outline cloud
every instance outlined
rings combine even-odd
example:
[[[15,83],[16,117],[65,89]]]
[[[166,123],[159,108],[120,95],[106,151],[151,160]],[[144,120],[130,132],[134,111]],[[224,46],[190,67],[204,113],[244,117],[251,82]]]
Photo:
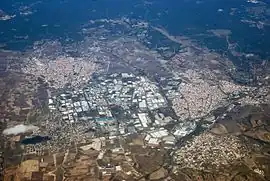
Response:
[[[4,135],[17,135],[22,133],[31,132],[35,130],[40,129],[36,126],[31,125],[27,125],[19,124],[21,125],[17,125],[13,127],[5,129],[3,132]]]

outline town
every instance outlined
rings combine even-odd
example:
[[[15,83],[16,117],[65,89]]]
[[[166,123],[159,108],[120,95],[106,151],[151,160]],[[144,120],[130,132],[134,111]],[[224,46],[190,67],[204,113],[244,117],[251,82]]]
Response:
[[[173,110],[169,105],[168,101],[164,94],[158,86],[147,78],[142,76],[136,76],[130,73],[120,73],[103,76],[99,76],[93,79],[87,86],[82,89],[65,91],[49,98],[48,103],[48,107],[51,113],[60,115],[60,122],[66,125],[70,125],[74,128],[79,128],[75,130],[78,143],[85,142],[86,135],[91,138],[103,135],[108,137],[119,136],[126,136],[138,133],[142,133],[146,135],[145,140],[150,146],[157,146],[162,143],[166,145],[169,149],[175,144],[178,139],[190,133],[195,130],[196,126],[195,122],[185,122],[178,119]],[[52,139],[49,143],[54,141],[59,142],[59,135],[54,131],[51,122],[48,134]],[[174,125],[166,129],[165,125]],[[66,131],[61,133],[67,135]],[[78,133],[82,134],[81,138]],[[87,130],[90,130],[87,135]],[[57,147],[59,150],[59,143]]]

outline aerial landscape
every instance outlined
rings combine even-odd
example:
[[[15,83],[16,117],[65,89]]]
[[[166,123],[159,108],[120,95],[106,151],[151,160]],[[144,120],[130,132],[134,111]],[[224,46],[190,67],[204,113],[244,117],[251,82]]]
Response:
[[[270,2],[265,0],[170,0],[83,0],[79,1],[67,0],[1,0],[0,5],[0,138],[0,181],[241,181],[270,181]]]

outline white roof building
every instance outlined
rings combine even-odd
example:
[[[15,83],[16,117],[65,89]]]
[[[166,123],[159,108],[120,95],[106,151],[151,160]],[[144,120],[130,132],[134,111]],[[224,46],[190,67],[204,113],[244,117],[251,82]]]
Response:
[[[168,131],[164,129],[162,130],[158,130],[151,133],[150,134],[152,137],[157,138],[161,138],[167,136],[168,136]]]
[[[154,146],[158,146],[160,142],[159,139],[155,138],[150,138],[150,140],[148,142],[149,145]]]
[[[89,107],[87,102],[85,101],[81,101],[81,103],[83,111],[85,111],[89,110]]]
[[[146,113],[139,113],[138,116],[140,120],[143,127],[148,127],[148,126],[147,123],[148,125],[148,121],[147,114]]]
[[[49,105],[53,104],[53,100],[51,99],[47,100],[49,101]]]
[[[142,109],[146,109],[147,108],[146,101],[145,100],[141,100],[143,101],[139,102],[139,108]]]
[[[72,104],[76,107],[80,107],[80,102],[75,102]]]

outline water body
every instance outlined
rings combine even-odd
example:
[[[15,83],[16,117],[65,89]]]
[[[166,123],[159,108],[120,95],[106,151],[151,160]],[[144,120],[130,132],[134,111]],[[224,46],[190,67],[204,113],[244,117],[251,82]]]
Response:
[[[31,144],[35,144],[43,142],[45,142],[51,139],[49,136],[34,136],[32,137],[23,139],[21,142],[22,144],[26,145]]]
[[[233,42],[237,42],[243,51],[258,54],[265,58],[270,56],[270,40],[270,26],[265,26],[263,30],[256,28],[252,28],[245,24],[241,23],[241,19],[246,17],[245,7],[254,6],[256,5],[242,0],[237,1],[233,0],[204,0],[200,1],[190,0],[173,0],[169,1],[159,0],[152,1],[138,0],[81,0],[80,2],[71,0],[44,0],[40,1],[34,0],[1,0],[0,7],[6,13],[12,15],[16,15],[16,17],[7,21],[0,21],[0,43],[6,44],[6,49],[12,49],[21,50],[33,44],[33,42],[43,39],[57,39],[64,42],[68,38],[76,41],[82,38],[79,33],[83,25],[89,21],[102,18],[109,18],[113,19],[125,16],[130,18],[143,19],[154,25],[161,25],[174,35],[186,35],[196,39],[206,46],[215,50],[219,50],[226,49],[226,40],[214,37],[197,36],[206,33],[210,29],[230,29],[232,32],[231,38]],[[19,15],[26,7],[34,13],[27,16]],[[230,15],[231,8],[237,8],[235,15]],[[263,6],[269,7],[269,3]]]

